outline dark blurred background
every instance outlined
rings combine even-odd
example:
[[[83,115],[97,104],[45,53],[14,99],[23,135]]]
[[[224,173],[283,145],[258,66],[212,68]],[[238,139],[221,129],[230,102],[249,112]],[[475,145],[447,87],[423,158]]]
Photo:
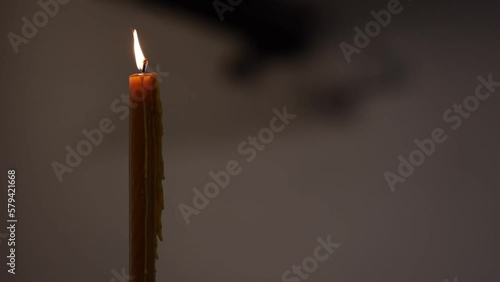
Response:
[[[348,281],[441,282],[458,276],[458,281],[499,281],[500,246],[498,220],[500,136],[497,127],[500,99],[493,94],[454,132],[441,118],[445,111],[474,93],[480,75],[500,80],[497,1],[402,1],[403,10],[348,64],[338,44],[345,41],[353,46],[354,27],[363,27],[373,18],[369,11],[387,9],[387,1],[327,1],[243,0],[220,18],[211,0],[162,1],[70,0],[15,53],[7,35],[11,32],[22,35],[22,16],[30,20],[41,8],[36,0],[4,2],[1,19],[3,100],[1,115],[1,179],[7,180],[7,168],[17,170],[17,275],[6,274],[7,241],[0,236],[1,281],[119,281],[113,274],[128,266],[128,119],[120,120],[109,106],[123,94],[128,94],[128,75],[137,72],[132,49],[132,29],[137,27],[141,44],[151,66],[169,74],[160,85],[164,108],[165,210],[163,216],[164,242],[160,244],[157,281],[282,281],[282,273],[312,254],[318,237],[330,237],[342,246],[307,279],[311,281]],[[445,128],[449,138],[392,194],[382,174],[397,170],[399,155],[407,156],[415,147],[413,139],[429,138],[434,127]],[[201,189],[210,179],[208,172],[223,170],[229,160],[238,160],[244,170],[186,226],[178,207],[181,202],[191,205],[194,187]],[[116,128],[60,183],[50,165],[55,161],[64,163],[66,145],[74,148],[83,139],[82,130],[97,128],[102,118],[110,118]],[[268,125],[274,107],[298,115],[250,164],[237,151],[238,144]],[[2,230],[6,219],[7,183],[0,194]]]

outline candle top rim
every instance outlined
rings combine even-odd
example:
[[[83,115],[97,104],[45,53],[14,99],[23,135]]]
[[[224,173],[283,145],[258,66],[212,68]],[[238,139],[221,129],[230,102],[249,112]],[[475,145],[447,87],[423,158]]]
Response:
[[[146,76],[157,75],[157,73],[155,72],[146,72],[144,73],[134,73],[130,75],[131,77],[134,76]]]

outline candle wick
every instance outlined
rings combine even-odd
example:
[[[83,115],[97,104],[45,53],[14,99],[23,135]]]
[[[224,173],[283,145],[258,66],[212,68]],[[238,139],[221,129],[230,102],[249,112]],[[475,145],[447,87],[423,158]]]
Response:
[[[147,69],[148,65],[148,61],[149,60],[145,59],[143,61],[142,73],[145,73]]]

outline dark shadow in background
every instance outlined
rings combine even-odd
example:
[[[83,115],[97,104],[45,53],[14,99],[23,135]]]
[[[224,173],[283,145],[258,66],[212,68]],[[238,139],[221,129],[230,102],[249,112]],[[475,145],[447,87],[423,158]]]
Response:
[[[315,14],[312,5],[280,2],[275,0],[261,1],[231,1],[242,3],[233,7],[226,1],[222,0],[218,2],[234,10],[223,12],[223,21],[214,5],[217,1],[209,0],[200,1],[194,0],[172,0],[168,1],[152,0],[145,0],[149,8],[153,9],[160,7],[167,9],[173,8],[197,18],[202,19],[216,27],[235,33],[246,41],[248,48],[234,64],[231,69],[234,77],[244,77],[252,74],[267,63],[271,58],[295,56],[306,51],[311,44],[313,31],[318,24],[313,21]]]
[[[274,62],[292,61],[298,58],[307,58],[317,43],[336,36],[335,32],[341,28],[342,7],[328,1],[306,2],[294,2],[274,0],[244,0],[238,1],[216,0],[128,0],[140,9],[167,11],[172,9],[196,20],[201,20],[212,28],[218,29],[242,41],[244,47],[236,58],[231,58],[228,65],[221,66],[222,70],[235,82],[250,82]],[[376,54],[374,58],[355,67],[371,69],[375,63],[378,71],[373,73],[363,71],[348,79],[335,79],[312,85],[302,81],[298,82],[299,86],[291,95],[300,104],[304,111],[327,116],[350,117],[356,112],[357,106],[372,93],[366,90],[375,85],[390,86],[404,78],[405,67],[397,57],[389,52],[382,54]],[[344,65],[349,65],[344,60],[337,63]],[[220,8],[218,12],[215,3]],[[340,52],[339,48],[334,52]]]

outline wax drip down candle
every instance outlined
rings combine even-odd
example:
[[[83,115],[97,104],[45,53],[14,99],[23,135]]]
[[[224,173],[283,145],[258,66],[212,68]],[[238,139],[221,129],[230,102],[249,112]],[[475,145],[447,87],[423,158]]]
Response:
[[[164,175],[162,151],[162,138],[163,134],[162,115],[162,106],[159,85],[156,73],[147,73],[148,61],[144,56],[140,47],[137,32],[133,31],[136,64],[141,73],[129,75],[130,103],[129,150],[129,250],[130,276],[136,282],[154,282],[156,278],[156,269],[155,264],[158,257],[158,239],[162,241],[162,228],[161,215],[164,208],[162,179],[164,181]]]

